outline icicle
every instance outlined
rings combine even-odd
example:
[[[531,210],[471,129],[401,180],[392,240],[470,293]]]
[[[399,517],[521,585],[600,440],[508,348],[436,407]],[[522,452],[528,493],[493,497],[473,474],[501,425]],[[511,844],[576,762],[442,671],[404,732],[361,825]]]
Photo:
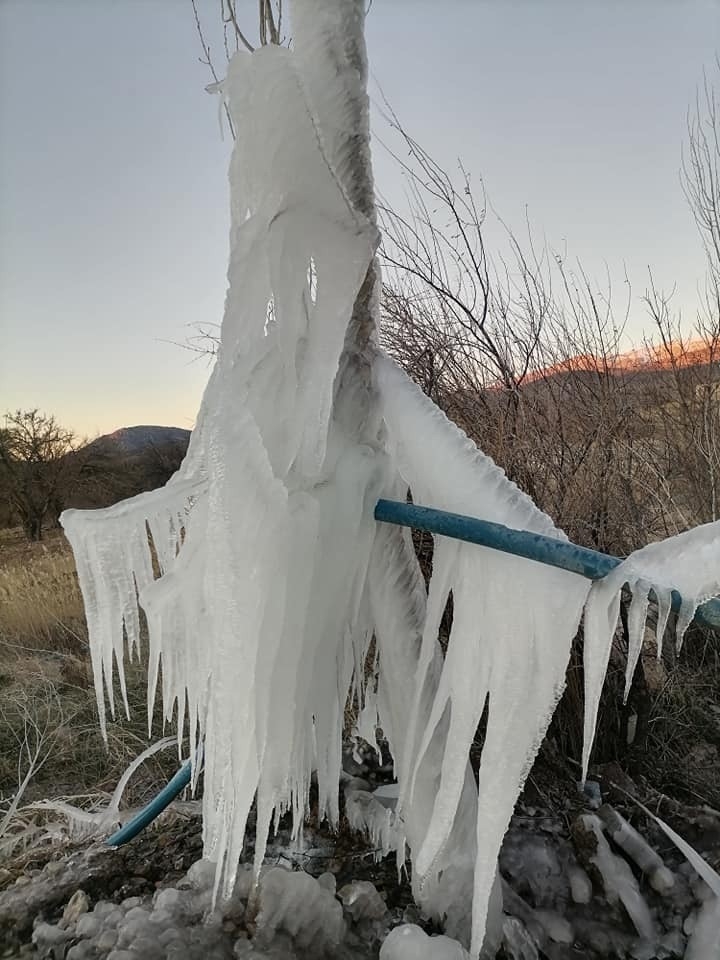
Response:
[[[680,649],[685,632],[700,604],[720,592],[720,521],[701,526],[665,540],[650,544],[634,552],[601,581],[594,582],[586,607],[584,624],[585,714],[582,777],[586,779],[600,699],[620,609],[620,592],[625,583],[634,594],[628,617],[629,638],[625,690],[627,697],[642,646],[650,592],[654,593],[658,603],[657,642],[659,657],[670,609],[672,590],[678,591],[682,598],[676,625],[676,648]]]
[[[478,855],[474,859],[471,954],[477,955],[482,945],[497,856],[518,795],[561,692],[571,647],[589,585],[578,576],[470,545],[447,544],[437,536],[427,615],[401,769],[401,812],[424,810],[424,828],[411,837],[414,884],[419,882],[421,902],[436,911],[443,895],[435,885],[444,865],[467,854],[467,830],[457,831],[472,806],[466,801],[468,753],[487,699],[487,730],[480,764],[475,832]],[[431,403],[394,363],[380,356],[375,367],[390,447],[402,476],[418,502],[557,537],[564,536],[540,510]],[[435,661],[439,622],[449,591],[453,596],[453,624],[445,659],[435,683],[427,683]]]

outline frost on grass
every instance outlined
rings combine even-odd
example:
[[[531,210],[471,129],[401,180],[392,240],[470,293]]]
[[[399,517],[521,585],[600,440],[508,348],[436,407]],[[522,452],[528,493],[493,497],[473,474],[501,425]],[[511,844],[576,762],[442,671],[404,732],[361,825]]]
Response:
[[[357,821],[373,828],[402,865],[409,849],[417,902],[472,950],[492,953],[502,935],[497,856],[511,813],[562,690],[569,654],[588,593],[588,583],[577,575],[436,537],[433,574],[427,593],[407,531],[373,522],[377,497],[403,498],[560,538],[564,536],[369,340],[358,357],[346,342],[347,329],[358,328],[357,303],[376,301],[378,235],[367,193],[367,106],[361,0],[294,1],[294,51],[269,47],[234,57],[221,88],[239,136],[230,163],[231,234],[228,286],[220,347],[185,461],[166,487],[101,511],[68,511],[61,518],[76,557],[87,616],[100,717],[114,712],[113,671],[127,710],[122,661],[139,649],[139,603],[147,618],[149,633],[148,711],[150,717],[159,682],[165,717],[188,717],[192,755],[204,740],[205,774],[203,807],[205,855],[216,864],[214,896],[230,897],[241,858],[249,809],[257,798],[255,873],[258,877],[269,829],[288,810],[301,832],[312,772],[317,774],[319,814],[338,823],[344,709],[349,696],[357,702],[364,732],[380,726],[391,747],[399,787],[394,810],[356,795]],[[714,576],[677,579],[667,562],[670,545],[635,554],[593,593],[587,615],[589,628],[587,760],[598,694],[624,579],[636,590],[633,624],[643,622],[650,583],[663,606],[671,584],[687,595],[682,624],[699,597],[718,588]],[[482,716],[487,722],[477,788],[467,759]],[[448,596],[453,595],[454,622],[444,658],[437,637]],[[710,530],[703,553],[717,568],[718,532]],[[375,672],[367,679],[365,668],[375,638]],[[691,555],[700,533],[683,542]]]

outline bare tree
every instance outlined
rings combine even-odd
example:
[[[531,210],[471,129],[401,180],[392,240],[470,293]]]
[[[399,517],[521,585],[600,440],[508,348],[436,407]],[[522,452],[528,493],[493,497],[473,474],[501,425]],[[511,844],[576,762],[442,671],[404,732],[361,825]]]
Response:
[[[34,540],[42,540],[44,522],[49,518],[58,518],[73,481],[77,479],[81,463],[73,454],[79,445],[73,432],[60,426],[54,417],[45,415],[35,409],[5,414],[5,427],[0,430],[0,469],[10,503],[19,517],[28,538]]]
[[[711,80],[705,75],[702,87],[697,93],[694,108],[689,112],[687,125],[688,131],[687,146],[683,153],[682,172],[682,185],[701,237],[707,258],[708,272],[708,284],[707,289],[715,316],[719,309],[718,293],[720,286],[720,114],[717,89]],[[720,59],[716,66],[720,73]]]

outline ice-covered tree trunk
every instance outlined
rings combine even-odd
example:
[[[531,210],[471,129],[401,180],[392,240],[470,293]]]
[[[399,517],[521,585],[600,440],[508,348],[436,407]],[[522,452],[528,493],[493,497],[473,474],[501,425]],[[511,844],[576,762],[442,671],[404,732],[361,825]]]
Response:
[[[374,225],[377,221],[370,151],[369,107],[367,92],[367,59],[364,34],[365,1],[294,0],[294,49],[304,71],[308,100],[316,118],[332,114],[343,117],[342,133],[326,148],[329,162],[338,177],[351,205]],[[394,630],[392,622],[376,630],[379,653],[385,667],[381,703],[385,705],[384,729],[401,731],[412,706],[412,681],[420,655],[425,606],[422,600],[418,609],[411,609],[424,590],[409,536],[398,529],[386,528],[378,538],[370,563],[370,603],[382,593],[382,601],[374,605],[376,620],[389,611],[392,620],[408,612],[411,621]],[[383,443],[378,389],[373,380],[373,364],[377,355],[377,320],[380,286],[380,271],[377,257],[373,257],[354,303],[334,384],[332,428],[381,449]],[[419,901],[442,903],[435,911],[438,916],[454,913],[457,931],[468,935],[472,881],[476,792],[469,765],[455,832],[464,834],[455,849],[462,847],[464,855],[442,865],[442,880],[415,886]],[[405,815],[406,839],[412,856],[426,834],[432,812],[431,805],[416,803],[414,813]],[[435,649],[435,668],[423,703],[431,704],[439,676],[439,648]],[[393,745],[396,759],[399,763],[402,746],[397,735]],[[375,570],[383,570],[382,581],[372,578]],[[437,787],[434,776],[423,794]],[[385,576],[389,567],[394,576]]]
[[[340,182],[351,206],[376,227],[377,222],[370,150],[369,106],[367,90],[368,67],[364,32],[366,5],[363,0],[292,0],[294,51],[303,71],[305,90],[311,110],[317,119],[331,115],[341,118],[330,139],[319,124],[317,130],[329,163]],[[376,442],[378,429],[377,402],[372,383],[372,363],[376,348],[380,274],[377,258],[373,256],[353,306],[334,387],[334,421],[352,435]]]
[[[257,800],[255,866],[259,870],[271,824],[289,809],[301,831],[313,774],[317,776],[320,814],[338,822],[344,708],[349,694],[359,701],[363,731],[381,727],[393,753],[400,797],[390,833],[401,863],[409,846],[415,897],[428,912],[481,952],[495,882],[497,857],[514,805],[563,687],[570,647],[589,588],[581,577],[438,537],[427,596],[408,533],[374,523],[373,512],[379,495],[404,499],[409,489],[417,501],[555,537],[564,536],[376,347],[374,331],[378,276],[363,32],[364,0],[296,0],[291,8],[293,50],[271,45],[234,55],[221,89],[238,135],[230,164],[231,235],[227,293],[218,354],[183,466],[165,487],[101,511],[69,511],[61,518],[74,550],[88,621],[97,697],[103,726],[106,701],[114,711],[114,669],[126,704],[122,660],[140,644],[138,603],[147,616],[149,637],[149,717],[159,685],[166,717],[188,717],[192,756],[204,740],[204,853],[217,862],[216,892],[230,893],[244,844],[248,813]],[[623,574],[621,568],[608,588],[594,594],[590,704],[594,704]],[[468,766],[469,748],[484,715],[486,730],[477,787]],[[455,614],[446,656],[440,654],[438,630],[450,592]],[[663,551],[651,557],[655,587],[669,572]],[[710,531],[702,561],[716,564],[720,550]],[[378,653],[375,674],[366,678],[366,660],[374,636]],[[643,591],[632,622],[645,619]],[[702,590],[716,589],[714,574],[703,577]],[[692,608],[691,576],[682,587]]]
[[[373,224],[377,223],[370,149],[369,106],[367,92],[367,57],[364,34],[365,0],[293,0],[294,51],[303,66],[309,103],[316,117],[332,114],[344,117],[342,133],[327,149],[328,160],[341,182],[351,205]],[[425,610],[423,583],[408,534],[392,527],[384,529],[377,538],[370,564],[370,597],[375,600],[375,621],[389,614],[390,622],[375,623],[379,654],[385,666],[380,697],[384,708],[383,729],[403,731],[412,708],[412,681],[420,658]],[[353,306],[334,387],[333,425],[355,439],[381,447],[379,392],[373,380],[373,365],[377,355],[377,322],[381,279],[377,257],[373,257]],[[455,820],[453,856],[435,868],[433,880],[415,883],[415,895],[439,916],[449,917],[452,931],[468,936],[475,848],[476,788],[468,761],[465,784]],[[434,766],[429,780],[418,793],[426,799],[405,812],[406,839],[412,858],[426,835],[433,810],[428,800],[439,785],[438,767]],[[440,674],[440,650],[435,643],[432,670],[423,693],[421,727],[427,723]],[[402,745],[396,733],[393,745],[396,762],[401,763]],[[434,748],[437,754],[446,731],[439,731]]]

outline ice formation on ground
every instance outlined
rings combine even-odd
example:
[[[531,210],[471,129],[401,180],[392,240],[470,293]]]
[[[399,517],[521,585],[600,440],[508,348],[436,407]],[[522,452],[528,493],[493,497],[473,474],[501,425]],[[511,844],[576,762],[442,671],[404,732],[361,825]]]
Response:
[[[261,885],[261,907],[257,917],[258,933],[257,940],[259,945],[271,944],[279,931],[287,933],[300,950],[311,950],[319,955],[326,954],[332,955],[342,940],[345,932],[342,904],[335,898],[335,878],[330,874],[331,888],[302,871],[293,872],[277,867],[266,872]]]
[[[396,927],[387,937],[380,950],[380,960],[469,960],[469,955],[457,941],[445,936],[429,936],[417,925],[407,924]]]
[[[356,923],[367,921],[371,922],[380,921],[387,917],[387,906],[372,883],[368,881],[356,880],[338,890],[338,896],[342,901],[345,909]]]
[[[618,812],[608,805],[603,805],[598,810],[598,816],[611,839],[618,846],[631,858],[648,878],[650,884],[658,893],[666,893],[673,888],[674,878],[658,854],[637,831]]]
[[[715,896],[708,899],[702,906],[695,916],[692,930],[685,954],[685,960],[718,960],[720,956],[720,896]]]
[[[327,874],[316,879],[301,871],[273,868],[263,871],[255,904],[250,906],[255,886],[252,869],[241,870],[232,897],[218,909],[212,910],[212,892],[216,865],[198,860],[178,884],[160,889],[152,898],[130,897],[118,904],[100,899],[90,910],[87,896],[81,891],[69,902],[59,923],[36,922],[32,938],[40,956],[55,954],[68,960],[229,960],[233,958],[274,958],[278,960],[337,958],[344,960],[363,960],[371,955],[379,932],[381,938],[387,931],[387,912],[380,914],[377,902],[385,906],[371,883],[353,890],[345,917],[342,903],[335,897],[334,876]],[[365,906],[365,914],[356,917],[352,907]],[[381,921],[379,928],[362,924],[366,920]],[[256,930],[252,941],[248,936],[248,921]]]
[[[113,671],[117,672],[126,710],[123,658],[139,649],[138,603],[147,616],[150,637],[149,714],[160,676],[165,717],[188,715],[192,753],[205,740],[204,837],[206,855],[216,863],[215,896],[232,897],[251,804],[257,799],[255,878],[259,876],[269,829],[289,809],[301,831],[313,772],[317,774],[319,814],[337,823],[344,707],[350,695],[361,709],[363,731],[378,723],[390,743],[399,785],[397,806],[371,814],[383,847],[395,846],[400,867],[409,848],[417,903],[478,954],[483,946],[491,956],[502,935],[497,856],[514,806],[563,687],[570,650],[589,588],[581,576],[436,537],[433,576],[427,595],[407,531],[374,524],[373,509],[378,497],[405,498],[556,537],[564,536],[371,342],[354,358],[345,334],[361,325],[356,302],[367,300],[370,321],[379,278],[373,259],[378,240],[371,203],[362,204],[357,170],[367,164],[368,120],[362,28],[364,0],[296,0],[292,6],[294,49],[269,48],[235,55],[221,88],[239,136],[230,162],[231,230],[229,282],[219,350],[184,464],[165,488],[100,511],[68,511],[61,518],[76,557],[87,615],[101,724],[107,702],[114,713]],[[589,638],[587,755],[621,584],[629,579],[637,594],[631,622],[642,622],[651,582],[664,612],[670,585],[683,589],[682,625],[699,597],[719,586],[688,560],[680,582],[666,559],[678,546],[696,549],[717,568],[717,530],[654,546],[630,557],[592,596],[586,614]],[[487,728],[477,789],[467,758],[482,716]],[[455,614],[445,658],[438,643],[440,621],[450,594]],[[368,681],[364,671],[372,638],[376,640],[375,672]]]
[[[436,933],[408,900],[408,885],[396,882],[391,863],[373,864],[361,842],[342,852],[328,831],[310,828],[306,838],[311,857],[297,857],[312,873],[269,865],[287,850],[290,825],[285,821],[268,851],[268,864],[262,868],[257,890],[252,863],[241,864],[231,899],[211,908],[216,865],[203,859],[187,867],[184,876],[177,875],[176,858],[189,840],[197,840],[198,821],[155,834],[151,832],[117,852],[101,845],[71,850],[62,859],[51,858],[42,870],[29,869],[4,889],[0,869],[0,943],[26,942],[33,933],[38,956],[61,960],[188,960],[230,960],[236,958],[275,958],[279,960],[315,960],[324,955],[337,960],[376,960],[383,940],[397,925],[423,925],[426,933]],[[664,846],[666,864],[676,878],[673,886],[662,894],[641,879],[640,892],[655,923],[651,938],[636,935],[612,883],[609,900],[592,861],[596,852],[594,834],[574,832],[585,814],[578,814],[570,839],[564,815],[520,803],[501,850],[505,918],[500,918],[504,955],[514,960],[544,956],[558,958],[578,952],[592,959],[627,957],[639,960],[669,960],[687,955],[697,960],[717,960],[717,940],[713,938],[717,899],[712,889],[674,849]],[[591,902],[576,902],[570,897],[571,871],[578,857],[596,880]],[[133,871],[142,870],[147,856],[157,868],[140,884]],[[708,863],[696,856],[697,868],[714,883],[718,880]],[[420,937],[422,945],[444,944],[457,953],[460,945]],[[652,829],[646,838],[656,847],[657,835]],[[705,849],[712,855],[713,841]]]
[[[613,853],[604,834],[602,822],[595,814],[587,814],[582,819],[584,827],[595,836],[596,844],[596,853],[591,862],[595,865],[601,875],[606,895],[611,903],[621,901],[640,937],[652,942],[657,939],[655,925],[646,901],[641,892],[638,883],[627,861]]]

